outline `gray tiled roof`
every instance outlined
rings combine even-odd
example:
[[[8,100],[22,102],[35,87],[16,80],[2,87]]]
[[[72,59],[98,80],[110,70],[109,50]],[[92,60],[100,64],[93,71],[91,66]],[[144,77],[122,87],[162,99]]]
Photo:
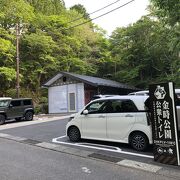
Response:
[[[96,77],[89,76],[77,74],[66,72],[61,72],[59,73],[43,85],[45,86],[49,86],[59,78],[63,76],[66,76],[76,80],[78,80],[96,87],[99,86],[105,86],[118,88],[134,90],[137,90],[137,88],[125,84],[110,80]]]

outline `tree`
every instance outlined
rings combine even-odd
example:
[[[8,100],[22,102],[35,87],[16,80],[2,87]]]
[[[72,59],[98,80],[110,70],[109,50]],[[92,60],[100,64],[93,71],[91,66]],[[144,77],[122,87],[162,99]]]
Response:
[[[174,65],[176,61],[176,54],[168,48],[171,42],[171,36],[169,27],[164,27],[164,24],[157,21],[154,21],[147,17],[143,17],[143,18],[134,24],[126,28],[117,28],[117,30],[113,32],[111,39],[111,52],[116,64],[116,71],[114,75],[116,80],[120,79],[124,82],[133,84],[141,88],[147,87],[149,83],[160,82],[170,80],[176,80],[175,76],[178,78],[177,74],[175,75],[175,72],[178,72],[178,66],[175,67]]]
[[[172,1],[166,0],[151,0],[152,4],[155,9],[154,10],[159,17],[162,17],[169,20],[167,21],[170,22],[171,25],[175,25],[175,24],[180,22],[180,4],[179,0],[170,0]]]
[[[152,4],[151,12],[152,14],[157,16],[161,22],[162,23],[165,25],[163,26],[168,28],[168,35],[167,33],[168,39],[168,51],[172,52],[171,53],[171,59],[173,59],[173,60],[170,65],[171,65],[171,71],[172,73],[168,75],[168,80],[170,80],[176,82],[177,86],[180,86],[180,51],[179,53],[180,45],[179,37],[180,35],[180,10],[180,5],[179,0],[174,0],[170,1],[166,0],[151,0]]]
[[[78,5],[75,5],[70,8],[71,10],[75,10],[80,14],[82,14],[82,17],[85,19],[90,20],[90,17],[86,10],[84,6],[80,4],[76,4]]]
[[[35,34],[31,33],[33,34],[27,35],[23,38],[22,54],[23,58],[22,65],[22,74],[23,72],[25,78],[24,79],[22,83],[27,84],[27,88],[33,89],[37,93],[40,87],[41,87],[42,77],[50,71],[54,70],[56,67],[56,62],[54,57],[53,56],[53,49],[57,48],[55,43],[50,36],[46,36],[42,34],[44,33]]]
[[[16,78],[16,73],[15,69],[6,67],[0,67],[0,79],[1,79],[0,83],[0,87],[1,91],[0,96],[2,96],[6,93],[4,92],[13,85],[15,85],[14,82]]]
[[[34,8],[36,14],[37,13],[41,13],[45,15],[60,15],[65,9],[65,4],[63,0],[39,0],[41,1],[37,0],[27,0],[27,3],[28,1],[30,5]]]
[[[23,23],[27,23],[29,22],[34,18],[33,7],[29,5],[30,4],[23,0],[0,0],[0,4],[1,4],[0,8],[0,12],[2,13],[0,17],[0,26],[7,30],[7,29],[14,28],[16,27],[14,26],[18,23],[22,25]]]
[[[22,27],[25,33],[21,33],[20,46],[20,58],[21,88],[23,93],[32,91],[32,96],[35,92],[39,97],[40,93],[40,87],[45,81],[60,71],[68,71],[90,75],[97,75],[101,76],[105,67],[104,62],[108,61],[109,57],[108,48],[109,42],[104,36],[104,32],[96,27],[91,21],[75,28],[71,28],[71,24],[67,23],[74,19],[81,17],[79,22],[82,23],[88,20],[83,18],[81,13],[74,9],[66,10],[63,1],[55,0],[41,1],[35,0],[6,0],[0,0],[2,2],[0,17],[0,61],[1,67],[15,69],[15,34],[14,34],[16,22]],[[6,80],[10,78],[8,75],[8,69],[4,69],[0,71],[4,78],[3,83],[7,83],[6,89],[9,88],[13,88],[14,84],[7,81]],[[86,12],[85,7],[83,12]]]

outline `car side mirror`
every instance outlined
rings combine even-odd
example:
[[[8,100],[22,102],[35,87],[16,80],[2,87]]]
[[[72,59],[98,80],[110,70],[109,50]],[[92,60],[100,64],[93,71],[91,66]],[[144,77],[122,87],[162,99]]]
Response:
[[[88,110],[86,108],[83,112],[83,115],[87,115],[88,114]]]

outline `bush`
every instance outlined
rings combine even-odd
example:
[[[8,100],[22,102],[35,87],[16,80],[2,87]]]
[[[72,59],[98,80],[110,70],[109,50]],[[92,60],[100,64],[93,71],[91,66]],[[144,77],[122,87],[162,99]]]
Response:
[[[16,89],[8,89],[6,92],[6,97],[16,98]]]
[[[48,103],[42,103],[44,104],[39,104],[35,106],[35,114],[48,114]]]
[[[34,109],[36,115],[41,113],[41,109],[40,105],[36,105]]]

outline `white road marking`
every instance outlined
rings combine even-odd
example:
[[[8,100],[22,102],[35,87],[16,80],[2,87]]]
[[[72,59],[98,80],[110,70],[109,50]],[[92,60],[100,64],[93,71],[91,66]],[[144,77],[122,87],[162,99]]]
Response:
[[[90,143],[77,143],[80,145],[92,146],[101,147],[99,148],[103,147],[109,149],[114,149],[118,151],[120,151],[122,150],[118,147],[105,145],[102,145]]]
[[[92,146],[84,145],[80,143],[72,143],[60,141],[57,140],[59,139],[61,139],[67,136],[62,136],[57,138],[52,139],[52,142],[55,143],[67,145],[81,147],[89,148],[94,149],[100,150],[104,150],[108,151],[106,150],[113,152],[121,151],[120,147],[119,149],[118,147],[117,150],[114,150],[102,147],[98,147]]]
[[[54,138],[53,137],[52,142],[55,143],[67,145],[80,147],[91,148],[91,149],[104,150],[106,151],[119,153],[124,154],[136,156],[142,157],[151,158],[151,159],[155,157],[152,156],[143,154],[130,152],[124,151],[121,149],[117,147],[111,146],[108,147],[112,148],[112,147],[116,149],[114,149],[104,148],[109,146],[101,145],[100,146],[102,147],[96,147],[96,145],[95,144],[85,143],[72,143],[60,141],[60,139],[67,137],[68,136],[59,136],[61,137]],[[84,145],[85,144],[87,145]]]
[[[87,168],[87,167],[83,167],[81,168],[83,172],[90,174],[91,173],[90,169]]]
[[[139,169],[148,171],[152,172],[156,172],[162,168],[162,167],[156,165],[152,165],[145,163],[134,161],[125,159],[125,160],[120,161],[117,163],[116,164],[125,166],[129,167],[133,167]]]

